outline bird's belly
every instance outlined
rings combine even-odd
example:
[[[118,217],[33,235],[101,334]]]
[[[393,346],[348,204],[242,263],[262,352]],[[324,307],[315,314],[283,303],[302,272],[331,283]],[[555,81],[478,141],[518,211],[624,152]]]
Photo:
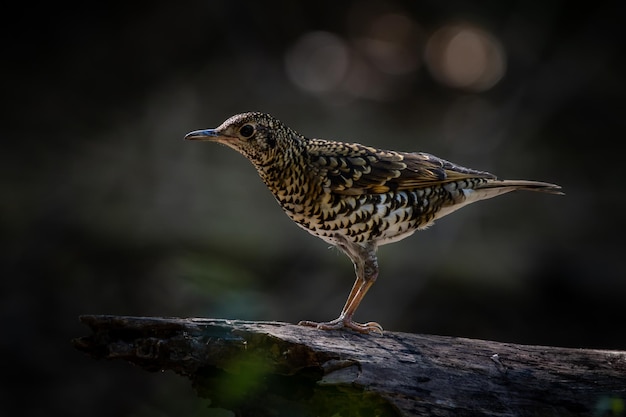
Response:
[[[331,244],[336,244],[338,235],[345,239],[358,243],[362,243],[375,241],[378,246],[398,241],[409,236],[419,229],[429,226],[435,219],[427,198],[421,198],[417,193],[405,192],[365,195],[357,196],[339,196],[327,203],[314,207],[306,212],[299,212],[286,210],[288,215],[300,226],[314,235]]]

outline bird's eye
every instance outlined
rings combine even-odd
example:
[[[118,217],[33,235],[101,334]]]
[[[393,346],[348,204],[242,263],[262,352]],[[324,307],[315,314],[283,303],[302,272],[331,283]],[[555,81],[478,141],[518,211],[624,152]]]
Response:
[[[255,128],[251,125],[250,124],[246,124],[240,128],[239,132],[242,137],[247,138],[251,137],[254,133],[255,132]]]

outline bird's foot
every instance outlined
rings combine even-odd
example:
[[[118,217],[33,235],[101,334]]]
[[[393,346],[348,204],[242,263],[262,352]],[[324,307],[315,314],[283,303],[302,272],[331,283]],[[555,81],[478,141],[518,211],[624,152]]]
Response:
[[[383,336],[383,329],[381,325],[375,322],[370,322],[362,324],[354,321],[348,317],[340,317],[336,319],[328,322],[301,321],[297,324],[304,326],[313,327],[323,330],[333,330],[345,328],[351,329],[360,333],[367,334],[375,332]]]

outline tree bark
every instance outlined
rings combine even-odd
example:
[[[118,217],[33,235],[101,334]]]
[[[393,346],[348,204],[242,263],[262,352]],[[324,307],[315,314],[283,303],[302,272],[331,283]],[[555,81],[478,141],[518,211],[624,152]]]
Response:
[[[451,337],[387,332],[383,336],[358,334],[350,331],[326,331],[278,322],[251,322],[231,320],[100,316],[89,315],[79,319],[93,330],[91,335],[73,340],[75,347],[96,358],[123,359],[151,371],[170,370],[189,378],[200,396],[210,398],[213,405],[229,409],[242,416],[547,416],[623,415],[626,401],[626,352],[532,346]]]

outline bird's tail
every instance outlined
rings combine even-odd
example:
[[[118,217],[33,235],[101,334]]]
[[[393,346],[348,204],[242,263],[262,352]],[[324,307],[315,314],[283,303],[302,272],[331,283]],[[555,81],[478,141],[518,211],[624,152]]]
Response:
[[[560,191],[561,187],[555,184],[550,183],[526,180],[505,180],[489,179],[486,181],[478,184],[472,188],[462,189],[463,198],[460,200],[448,205],[444,205],[435,215],[435,219],[442,217],[451,213],[466,205],[482,200],[488,199],[510,192],[518,190],[524,190],[541,192],[560,195],[565,194]]]
[[[555,184],[537,181],[523,180],[491,180],[493,181],[488,181],[477,186],[476,190],[484,190],[488,193],[490,191],[494,193],[494,196],[512,191],[523,190],[541,192],[560,195],[564,195],[560,186]]]

